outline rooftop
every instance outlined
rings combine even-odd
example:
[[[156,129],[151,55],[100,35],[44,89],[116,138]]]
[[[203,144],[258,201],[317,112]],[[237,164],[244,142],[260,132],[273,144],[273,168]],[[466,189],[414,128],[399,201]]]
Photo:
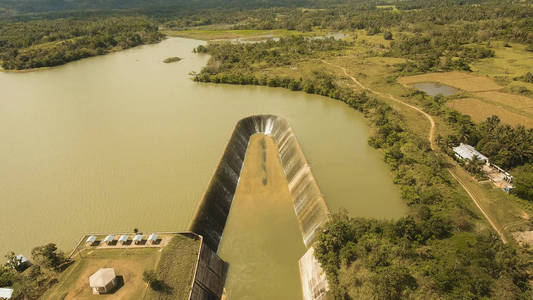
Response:
[[[94,235],[92,235],[88,237],[86,241],[86,243],[94,243],[96,241],[97,237]]]
[[[115,272],[113,268],[101,268],[96,272],[92,275],[91,275],[89,279],[90,285],[92,287],[104,287],[116,277]]]
[[[0,298],[10,299],[11,298],[13,293],[13,289],[11,288],[0,288]]]
[[[17,260],[21,261],[20,262],[20,263],[24,263],[28,261],[28,260],[24,255],[20,254],[19,254],[17,255],[16,256]]]
[[[477,156],[479,159],[488,163],[489,159],[485,156],[476,150],[473,146],[466,144],[461,143],[459,146],[453,148],[453,150],[456,154],[457,155],[463,159],[467,159],[472,160],[474,156]]]

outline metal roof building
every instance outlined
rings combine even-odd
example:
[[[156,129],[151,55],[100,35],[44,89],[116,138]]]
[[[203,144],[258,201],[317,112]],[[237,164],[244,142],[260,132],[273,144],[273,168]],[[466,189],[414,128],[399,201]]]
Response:
[[[463,159],[472,160],[474,156],[476,156],[487,164],[489,164],[489,159],[485,156],[476,150],[473,146],[466,144],[460,143],[460,145],[456,147],[452,148],[455,153],[456,157]]]

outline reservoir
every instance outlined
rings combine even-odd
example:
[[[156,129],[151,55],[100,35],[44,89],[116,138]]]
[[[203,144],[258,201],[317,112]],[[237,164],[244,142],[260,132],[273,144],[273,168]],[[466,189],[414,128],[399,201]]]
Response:
[[[194,83],[188,73],[200,70],[210,57],[192,53],[192,49],[204,42],[173,37],[158,44],[144,46],[104,56],[86,59],[55,68],[26,73],[0,73],[0,223],[0,255],[10,250],[30,256],[31,247],[51,242],[66,250],[71,249],[83,233],[132,231],[135,227],[146,233],[150,231],[181,231],[186,229],[220,159],[235,125],[240,119],[255,114],[272,114],[286,117],[294,131],[330,210],[344,208],[353,216],[396,219],[406,211],[380,153],[367,145],[369,126],[361,114],[338,101],[323,97],[277,88]],[[278,195],[269,187],[284,184],[274,169],[263,174],[273,183],[260,189],[260,205],[253,204],[249,189],[258,183],[250,179],[240,188],[228,220],[228,229],[222,240],[220,256],[229,262],[228,293],[232,299],[260,299],[278,295],[261,292],[261,288],[274,289],[291,298],[300,294],[297,260],[305,251],[300,234],[293,220],[294,212],[284,190]],[[264,147],[265,156],[273,161],[271,140],[258,140],[254,147]],[[174,56],[183,58],[179,63],[164,64],[163,59]],[[247,172],[262,171],[251,161]],[[255,289],[236,288],[247,285]]]

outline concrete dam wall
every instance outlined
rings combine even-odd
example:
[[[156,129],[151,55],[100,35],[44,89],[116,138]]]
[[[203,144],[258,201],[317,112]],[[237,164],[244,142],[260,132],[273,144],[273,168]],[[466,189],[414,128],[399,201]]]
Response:
[[[272,138],[276,144],[282,167],[288,183],[288,187],[292,198],[295,213],[302,235],[303,240],[306,247],[311,246],[319,227],[326,221],[329,212],[318,186],[291,127],[285,119],[274,115],[255,115],[240,120],[236,125],[222,157],[205,193],[204,197],[199,205],[190,227],[191,231],[203,236],[205,242],[213,251],[217,251],[231,207],[240,177],[250,137],[255,134],[264,134]]]

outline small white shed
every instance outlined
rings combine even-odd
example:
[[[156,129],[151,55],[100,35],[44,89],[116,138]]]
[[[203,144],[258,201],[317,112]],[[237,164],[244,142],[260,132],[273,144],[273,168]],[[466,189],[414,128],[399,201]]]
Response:
[[[137,244],[141,244],[144,237],[145,236],[141,234],[137,234],[133,239],[133,243]]]
[[[125,235],[121,235],[118,240],[119,243],[124,244],[128,241],[129,237],[128,235],[124,234]]]
[[[108,237],[107,235],[103,241],[105,243],[108,245],[112,243],[114,240],[114,236],[112,235],[108,235]]]
[[[151,242],[149,243],[154,244],[157,242],[158,236],[157,234],[153,233],[151,234],[150,234],[147,240],[147,242]]]
[[[91,245],[92,245],[96,242],[97,238],[95,235],[92,235],[88,237],[86,241],[86,244]]]

